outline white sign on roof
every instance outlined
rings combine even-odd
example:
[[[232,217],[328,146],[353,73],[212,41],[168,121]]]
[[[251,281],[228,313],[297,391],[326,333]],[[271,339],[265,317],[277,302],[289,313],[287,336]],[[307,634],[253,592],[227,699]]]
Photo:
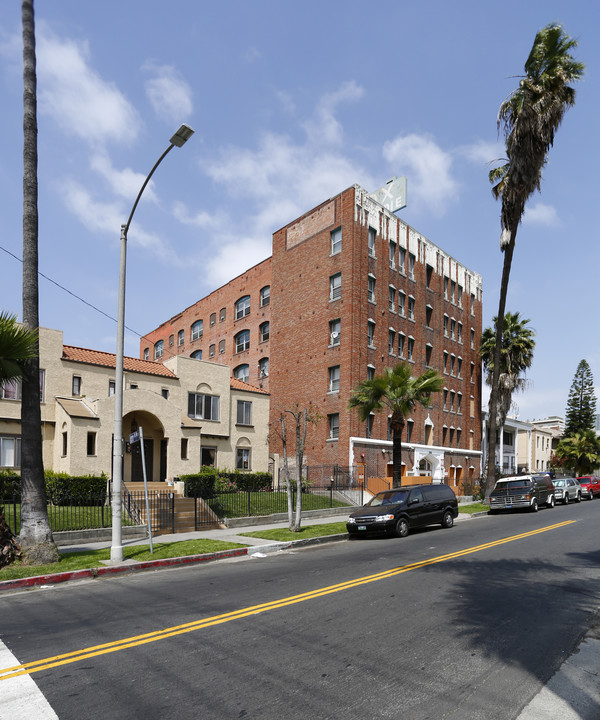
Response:
[[[382,205],[391,212],[395,212],[407,206],[407,177],[393,177],[383,186],[369,195],[369,196]]]

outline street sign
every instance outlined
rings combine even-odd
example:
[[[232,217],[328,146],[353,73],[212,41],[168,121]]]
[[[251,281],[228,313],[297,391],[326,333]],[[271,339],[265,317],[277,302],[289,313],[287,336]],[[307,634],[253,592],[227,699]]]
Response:
[[[129,444],[133,444],[139,441],[140,437],[139,436],[139,431],[135,431],[129,435]]]
[[[370,197],[378,202],[391,212],[395,212],[407,206],[407,177],[393,177],[383,186],[369,195]]]

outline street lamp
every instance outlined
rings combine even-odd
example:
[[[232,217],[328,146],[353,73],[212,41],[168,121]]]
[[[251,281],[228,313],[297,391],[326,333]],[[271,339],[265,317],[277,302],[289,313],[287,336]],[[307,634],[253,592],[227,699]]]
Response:
[[[159,158],[146,178],[138,194],[126,223],[121,226],[121,237],[118,304],[116,365],[115,380],[115,404],[113,450],[112,487],[112,525],[111,562],[115,563],[123,561],[122,531],[122,509],[123,443],[122,419],[123,409],[123,379],[124,349],[126,265],[127,235],[130,224],[140,199],[147,185],[158,166],[174,146],[181,147],[195,131],[186,124],[182,124],[176,133],[172,136],[168,147]]]

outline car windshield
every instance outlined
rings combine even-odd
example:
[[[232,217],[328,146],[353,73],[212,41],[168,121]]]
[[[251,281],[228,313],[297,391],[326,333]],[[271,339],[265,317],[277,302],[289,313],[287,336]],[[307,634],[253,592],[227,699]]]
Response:
[[[367,506],[378,506],[403,502],[406,498],[408,494],[408,490],[393,490],[379,493],[372,498],[367,504]]]
[[[554,484],[555,487],[564,487],[565,483],[565,481],[563,480],[555,480],[553,484]]]
[[[504,481],[498,481],[495,489],[511,489],[517,487],[522,487],[520,486],[529,487],[530,485],[530,480],[524,479],[516,479],[518,480]]]

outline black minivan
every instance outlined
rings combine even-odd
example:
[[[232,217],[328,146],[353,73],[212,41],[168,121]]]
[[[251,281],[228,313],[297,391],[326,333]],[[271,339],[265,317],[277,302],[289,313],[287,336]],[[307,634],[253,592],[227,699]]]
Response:
[[[347,530],[352,537],[373,532],[395,534],[399,537],[404,537],[409,534],[410,529],[438,523],[445,528],[451,528],[458,513],[458,503],[455,495],[451,488],[444,484],[430,484],[401,487],[378,493],[364,506],[350,515],[347,524]]]

